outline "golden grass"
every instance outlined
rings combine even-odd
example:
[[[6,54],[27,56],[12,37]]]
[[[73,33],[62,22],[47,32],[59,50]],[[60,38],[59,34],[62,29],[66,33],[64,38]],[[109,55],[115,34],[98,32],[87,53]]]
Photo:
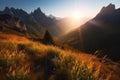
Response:
[[[96,58],[96,56],[83,53],[75,52],[74,52],[70,50],[62,50],[59,48],[55,46],[51,46],[31,41],[24,37],[11,34],[0,34],[0,74],[1,80],[38,80],[36,79],[45,80],[88,80],[119,80],[120,78],[120,66],[118,65],[107,64],[100,62],[98,58]]]
[[[11,42],[24,43],[29,43],[30,41],[26,38],[24,36],[20,36],[12,34],[6,34],[8,33],[4,34],[6,33],[2,34],[4,33],[0,33],[0,42],[8,42],[6,41]]]

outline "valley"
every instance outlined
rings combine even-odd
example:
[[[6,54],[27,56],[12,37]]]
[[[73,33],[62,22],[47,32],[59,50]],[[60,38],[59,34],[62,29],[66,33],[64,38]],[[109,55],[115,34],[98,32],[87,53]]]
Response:
[[[78,2],[73,6],[74,1],[69,0],[70,2],[66,3],[68,0],[64,1],[62,0],[65,4],[58,1],[56,4],[50,0],[51,2],[47,3],[47,2],[43,4],[42,0],[34,1],[31,0],[29,1],[26,0],[25,3],[23,0],[19,1],[15,0],[10,2],[1,0],[4,3],[0,7],[0,80],[120,80],[120,8],[118,5],[110,3],[107,5],[104,4],[104,1],[101,1],[100,7],[94,5],[90,2],[83,1],[84,4],[81,4],[79,0],[73,0]],[[16,1],[22,5],[16,5],[13,2]],[[13,4],[15,5],[11,7],[9,3]],[[52,12],[57,15],[48,14]],[[62,17],[57,17],[58,14]],[[8,2],[9,5],[4,4]],[[92,13],[97,12],[96,15]],[[86,4],[86,7],[82,6]],[[38,3],[41,4],[42,5],[38,5]],[[63,18],[62,16],[67,16]]]

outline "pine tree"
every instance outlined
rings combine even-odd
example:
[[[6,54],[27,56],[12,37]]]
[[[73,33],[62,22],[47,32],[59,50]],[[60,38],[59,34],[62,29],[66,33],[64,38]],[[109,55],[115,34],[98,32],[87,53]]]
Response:
[[[47,44],[54,44],[54,41],[51,35],[47,29],[44,36],[44,42]]]

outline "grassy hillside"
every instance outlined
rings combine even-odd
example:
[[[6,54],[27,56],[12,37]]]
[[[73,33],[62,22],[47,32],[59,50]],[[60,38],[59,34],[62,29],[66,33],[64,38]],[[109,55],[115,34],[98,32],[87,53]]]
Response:
[[[104,62],[103,59],[96,58],[94,55],[91,55],[83,53],[78,52],[74,52],[70,50],[62,50],[55,46],[51,46],[31,41],[24,37],[11,34],[6,34],[0,33],[0,76],[1,80],[119,80],[120,78],[120,64],[110,61]]]

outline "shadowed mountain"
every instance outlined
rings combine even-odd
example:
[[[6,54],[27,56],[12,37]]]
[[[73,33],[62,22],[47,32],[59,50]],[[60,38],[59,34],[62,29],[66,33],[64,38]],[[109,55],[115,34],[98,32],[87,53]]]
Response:
[[[41,25],[41,24],[36,21],[32,16],[29,15],[31,14],[29,14],[23,10],[21,9],[10,8],[6,7],[3,11],[0,12],[0,14],[8,14],[14,17],[17,17],[20,21],[24,22],[24,23],[26,26],[27,30],[29,33],[30,34],[36,36],[42,36],[43,32],[44,34],[44,29]]]
[[[36,21],[40,23],[44,26],[46,25],[44,24],[53,24],[56,20],[56,18],[44,15],[46,14],[42,12],[40,8],[35,9],[37,10],[33,10],[35,11],[31,13],[31,15]]]
[[[18,31],[19,35],[21,33],[22,34],[26,34],[27,30],[26,25],[16,17],[14,17],[8,14],[0,14],[0,31],[3,32],[7,32],[7,33],[11,32],[9,33],[13,32],[11,33],[16,32],[17,33]]]
[[[106,55],[110,58],[114,60],[120,60],[120,30],[120,7],[119,9],[115,9],[115,5],[111,4],[110,3],[107,7],[103,7],[101,11],[98,14],[98,15],[83,25],[81,26],[77,29],[71,32],[64,36],[64,40],[63,38],[64,43],[66,43],[75,48],[81,51],[90,52],[88,53],[93,53],[97,50],[102,50],[104,54],[105,55]]]
[[[55,30],[57,29],[54,30],[54,29],[55,27],[54,26],[56,25],[54,25],[57,20],[56,21],[55,17],[47,16],[40,10],[40,8],[37,9],[33,12],[29,14],[23,10],[21,9],[10,8],[6,7],[3,11],[0,11],[0,14],[8,14],[15,17],[20,18],[18,19],[26,24],[26,27],[29,32],[30,33],[37,36],[41,36],[42,34],[42,37],[45,31],[45,29],[47,29],[51,32],[52,35],[57,34],[59,33],[55,33],[54,34],[55,31],[58,32]],[[50,28],[48,27],[52,28],[52,29],[54,32],[51,31],[51,30],[48,29]]]

